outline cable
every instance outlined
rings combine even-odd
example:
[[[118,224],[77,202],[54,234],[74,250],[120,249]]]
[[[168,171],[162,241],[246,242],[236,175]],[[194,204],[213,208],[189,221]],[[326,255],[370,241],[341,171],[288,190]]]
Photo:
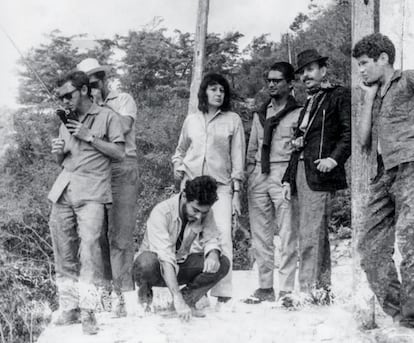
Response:
[[[58,108],[62,109],[66,112],[67,110],[63,108],[61,104],[58,103],[55,99],[54,95],[51,93],[46,85],[40,77],[36,71],[29,63],[10,35],[7,32],[1,24],[0,23],[0,28],[12,44],[17,51],[21,57],[23,61],[28,68],[35,76],[38,81],[47,93],[50,99],[54,104],[58,106]]]

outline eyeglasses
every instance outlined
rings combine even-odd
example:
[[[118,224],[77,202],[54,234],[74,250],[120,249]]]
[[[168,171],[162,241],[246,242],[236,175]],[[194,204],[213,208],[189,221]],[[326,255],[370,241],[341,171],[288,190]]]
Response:
[[[273,84],[278,84],[286,80],[282,78],[283,79],[271,78],[267,78],[266,80],[268,84],[275,83]]]
[[[65,94],[58,97],[59,99],[59,100],[63,101],[64,99],[69,100],[73,99],[72,98],[73,93],[76,91],[78,91],[78,90],[76,87],[74,90],[70,92]]]
[[[95,82],[90,82],[90,84],[89,84],[91,89],[99,89],[99,81],[93,81]]]

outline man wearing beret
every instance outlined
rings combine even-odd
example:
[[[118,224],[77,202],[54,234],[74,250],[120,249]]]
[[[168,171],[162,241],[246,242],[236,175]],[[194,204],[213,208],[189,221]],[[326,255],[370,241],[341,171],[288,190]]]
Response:
[[[334,192],[347,187],[344,165],[351,153],[351,125],[350,120],[351,108],[350,91],[342,86],[332,85],[326,82],[327,66],[328,57],[321,56],[315,49],[308,49],[298,54],[297,59],[298,66],[296,72],[306,87],[308,95],[308,99],[298,119],[298,125],[292,143],[296,150],[292,153],[289,165],[282,179],[284,186],[284,195],[286,199],[291,199],[293,208],[299,212],[299,282],[301,291],[310,294],[317,290],[325,290],[323,299],[326,304],[330,302],[331,269],[329,235],[328,237],[329,204]]]

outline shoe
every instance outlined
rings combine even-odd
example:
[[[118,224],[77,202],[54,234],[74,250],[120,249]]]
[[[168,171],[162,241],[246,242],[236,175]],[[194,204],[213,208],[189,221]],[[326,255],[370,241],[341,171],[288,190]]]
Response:
[[[103,311],[107,312],[111,312],[112,310],[112,305],[111,288],[105,287],[101,289],[100,294],[100,301],[102,308]]]
[[[280,291],[279,294],[278,301],[281,305],[283,307],[289,309],[295,307],[295,302],[291,292],[284,291]]]
[[[58,326],[67,325],[73,324],[81,322],[80,317],[80,310],[79,308],[75,308],[67,311],[59,311],[55,312],[52,316],[56,318],[52,321],[53,324]]]
[[[264,301],[274,302],[275,300],[275,296],[274,289],[272,288],[268,288],[264,289],[262,288],[258,288],[250,297],[246,298],[243,302],[247,304],[256,304],[260,303]]]
[[[195,305],[195,308],[198,309],[202,310],[202,309],[210,307],[210,302],[208,297],[206,296],[208,295],[204,295]]]
[[[206,315],[202,309],[198,309],[195,307],[190,307],[192,316],[196,318],[202,318],[206,317]]]
[[[94,311],[90,310],[82,309],[81,312],[81,316],[82,330],[84,334],[91,335],[97,334],[99,329],[97,323]]]
[[[153,299],[153,293],[152,288],[146,285],[143,285],[139,287],[138,292],[138,300],[140,304],[146,304],[150,305],[152,303]]]
[[[119,318],[128,316],[127,315],[126,306],[124,296],[121,292],[120,294],[117,294],[115,306],[115,311],[114,309],[115,316]]]
[[[407,328],[414,329],[414,317],[402,317],[399,321],[399,326]]]
[[[232,297],[227,297],[219,296],[218,298],[217,296],[217,301],[221,303],[227,303],[231,298]]]

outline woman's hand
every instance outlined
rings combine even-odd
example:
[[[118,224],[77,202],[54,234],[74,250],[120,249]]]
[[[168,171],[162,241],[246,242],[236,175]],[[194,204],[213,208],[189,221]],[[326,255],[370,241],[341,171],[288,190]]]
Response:
[[[240,192],[239,191],[235,191],[233,192],[232,203],[232,212],[233,216],[235,214],[239,216],[240,216],[241,212],[240,194]]]

